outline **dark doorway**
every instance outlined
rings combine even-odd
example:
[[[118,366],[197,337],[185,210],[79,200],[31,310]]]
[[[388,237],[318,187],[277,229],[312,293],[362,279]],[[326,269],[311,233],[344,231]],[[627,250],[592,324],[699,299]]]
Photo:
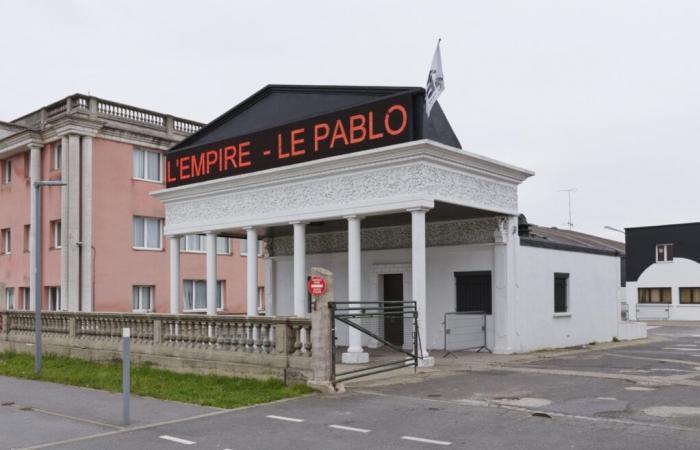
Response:
[[[492,283],[490,271],[480,271],[478,272],[455,272],[456,284],[456,297],[457,299],[456,312],[475,312],[482,311],[488,314],[492,314]]]
[[[403,346],[404,342],[403,337],[404,328],[403,317],[401,314],[389,314],[384,317],[384,338],[389,342],[398,346]],[[383,277],[383,301],[403,301],[403,274],[385,274]]]

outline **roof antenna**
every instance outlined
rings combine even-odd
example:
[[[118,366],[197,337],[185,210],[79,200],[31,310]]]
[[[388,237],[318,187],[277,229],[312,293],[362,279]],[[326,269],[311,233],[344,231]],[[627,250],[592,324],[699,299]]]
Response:
[[[564,223],[568,226],[571,231],[574,225],[572,221],[572,201],[571,196],[572,192],[574,192],[577,190],[574,188],[570,188],[568,189],[559,190],[558,192],[566,192],[568,196],[568,222]]]

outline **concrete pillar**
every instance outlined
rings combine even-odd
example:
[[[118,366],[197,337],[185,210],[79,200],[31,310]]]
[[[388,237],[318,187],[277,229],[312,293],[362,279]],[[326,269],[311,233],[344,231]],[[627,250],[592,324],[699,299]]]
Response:
[[[75,312],[80,310],[80,287],[79,283],[80,275],[80,250],[78,244],[80,240],[80,151],[80,136],[72,134],[62,138],[62,181],[66,183],[66,187],[62,189],[61,200],[61,297],[62,309]]]
[[[353,302],[360,302],[362,298],[361,265],[361,218],[357,216],[346,216],[348,223],[348,301]],[[362,333],[358,330],[348,326],[349,340],[348,351],[342,354],[342,362],[351,364],[356,363],[365,363],[369,361],[369,357],[368,353],[363,351],[362,344]]]
[[[328,304],[334,301],[334,282],[333,273],[328,270],[320,268],[311,268],[311,276],[319,276],[325,279],[327,289],[323,295],[316,297],[314,309],[311,314],[311,340],[313,349],[311,358],[312,378],[306,383],[312,388],[329,393],[344,392],[343,385],[335,385],[334,381],[333,346],[331,339],[331,314]]]
[[[275,291],[275,261],[269,257],[266,257],[264,261],[264,283],[265,305],[265,312],[267,316],[276,316]]]
[[[170,236],[170,243],[169,255],[170,259],[170,314],[179,314],[180,296],[180,287],[181,283],[180,270],[180,236]]]
[[[81,243],[80,252],[81,261],[80,284],[80,310],[88,312],[92,312],[94,308],[93,292],[94,280],[92,233],[92,169],[93,139],[89,136],[82,136],[81,173],[81,222],[80,239]]]
[[[207,315],[216,315],[217,303],[217,293],[218,289],[217,284],[217,238],[216,233],[210,232],[206,234],[206,280],[207,302]]]
[[[293,222],[294,238],[294,256],[293,281],[294,315],[303,317],[307,315],[307,293],[306,280],[307,276],[306,269],[306,264],[305,227],[306,223],[302,222]]]
[[[519,238],[517,232],[517,216],[510,216],[502,219],[494,233],[494,265],[493,272],[494,288],[493,309],[495,342],[494,343],[494,353],[512,353],[517,350],[514,348],[515,324],[514,316],[515,312],[517,289],[516,272],[517,252]]]
[[[246,232],[247,258],[247,316],[258,316],[258,263],[257,258],[258,241],[257,230],[252,227],[247,227]]]
[[[29,175],[30,183],[41,180],[41,151],[43,146],[38,144],[29,144],[30,154],[30,166]],[[34,237],[34,232],[38,226],[34,211],[36,202],[36,190],[31,186],[30,193],[30,216],[29,251],[32,256],[36,250],[36,243]],[[30,270],[29,272],[30,286],[34,286],[35,275],[36,273],[35,260],[33,256],[30,257]],[[36,309],[33,300],[30,304],[30,310]]]
[[[427,299],[426,266],[426,214],[429,209],[423,208],[410,209],[412,221],[412,291],[413,299],[416,303],[418,316],[419,342],[419,367],[429,367],[434,365],[434,359],[429,356],[427,348]]]

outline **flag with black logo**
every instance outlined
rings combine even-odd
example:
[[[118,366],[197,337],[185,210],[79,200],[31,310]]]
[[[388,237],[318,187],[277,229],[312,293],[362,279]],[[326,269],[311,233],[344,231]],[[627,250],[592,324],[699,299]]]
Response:
[[[440,45],[440,41],[439,41],[436,49],[433,58],[426,86],[425,94],[426,112],[429,117],[432,107],[445,88],[441,59]]]

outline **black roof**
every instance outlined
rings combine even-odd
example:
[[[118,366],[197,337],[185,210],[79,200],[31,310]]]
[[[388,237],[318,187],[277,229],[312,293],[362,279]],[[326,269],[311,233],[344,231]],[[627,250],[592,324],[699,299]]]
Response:
[[[431,139],[454,147],[462,148],[438,102],[434,105],[429,118],[425,116],[424,89],[417,87],[347,86],[292,85],[267,85],[202,128],[170,149],[172,151],[204,145],[230,138],[244,135],[305,119],[357,106],[384,98],[404,94],[413,94],[416,125],[415,139]]]

